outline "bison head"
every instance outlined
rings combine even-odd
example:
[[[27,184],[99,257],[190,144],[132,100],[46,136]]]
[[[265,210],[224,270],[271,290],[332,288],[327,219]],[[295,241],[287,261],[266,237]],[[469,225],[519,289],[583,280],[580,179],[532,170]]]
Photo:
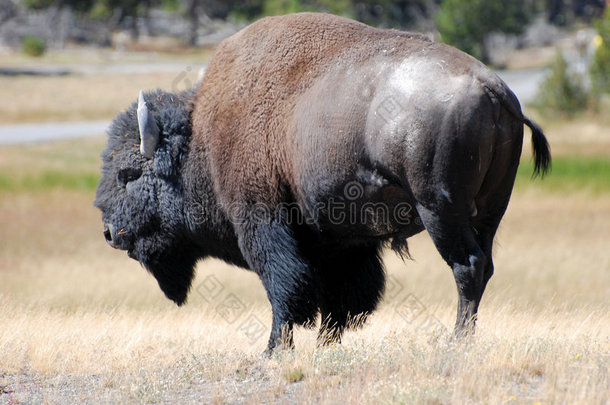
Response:
[[[192,93],[173,94],[158,91],[144,94],[140,92],[139,101],[117,116],[110,127],[108,146],[102,155],[102,177],[98,186],[95,204],[102,212],[105,239],[112,247],[126,251],[130,257],[139,261],[154,275],[166,296],[180,305],[184,303],[193,277],[193,268],[197,258],[189,238],[185,219],[182,169],[187,156],[191,131],[190,113],[192,109]]]

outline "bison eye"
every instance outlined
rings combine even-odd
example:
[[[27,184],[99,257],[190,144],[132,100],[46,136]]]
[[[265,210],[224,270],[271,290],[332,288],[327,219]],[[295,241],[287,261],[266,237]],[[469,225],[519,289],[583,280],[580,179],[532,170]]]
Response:
[[[117,182],[122,186],[124,186],[128,183],[132,181],[136,180],[140,177],[142,173],[140,169],[134,168],[127,168],[119,170],[117,177]]]

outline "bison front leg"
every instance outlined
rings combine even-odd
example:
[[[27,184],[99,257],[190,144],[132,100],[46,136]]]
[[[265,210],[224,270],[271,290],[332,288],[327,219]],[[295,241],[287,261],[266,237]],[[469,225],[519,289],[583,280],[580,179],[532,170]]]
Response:
[[[317,302],[313,285],[313,276],[310,265],[299,253],[292,230],[288,223],[280,219],[275,219],[268,221],[262,221],[245,221],[238,229],[238,239],[240,248],[251,269],[257,273],[262,281],[272,308],[272,328],[267,349],[264,353],[269,354],[277,348],[293,348],[292,329],[293,324],[303,324],[313,322],[317,314]]]
[[[381,248],[379,242],[370,244],[346,247],[338,245],[330,245],[317,250],[315,266],[319,274],[321,295],[319,302],[321,317],[321,324],[318,336],[318,345],[326,345],[340,342],[343,331],[347,328],[360,326],[366,319],[367,315],[374,311],[382,295],[385,284],[385,275],[379,252]]]

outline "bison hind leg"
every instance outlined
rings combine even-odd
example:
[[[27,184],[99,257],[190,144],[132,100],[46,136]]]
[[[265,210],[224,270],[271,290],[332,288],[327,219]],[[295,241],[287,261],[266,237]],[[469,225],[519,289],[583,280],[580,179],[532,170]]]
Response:
[[[486,248],[491,245],[493,238],[493,233],[490,234],[491,238],[486,237],[484,246],[468,218],[464,215],[460,221],[459,216],[447,214],[441,215],[426,208],[422,205],[418,205],[417,209],[423,222],[437,249],[443,258],[452,269],[458,292],[458,302],[457,317],[454,331],[454,335],[458,337],[468,335],[474,332],[478,309],[485,287],[493,271],[493,265],[491,257],[491,250]]]
[[[381,243],[375,243],[368,245],[362,245],[346,247],[331,247],[324,249],[324,253],[317,256],[323,258],[315,265],[318,273],[321,293],[320,302],[321,324],[317,342],[322,345],[340,342],[342,333],[345,329],[359,327],[365,322],[367,317],[376,307],[382,296],[385,285],[385,274],[380,256]]]

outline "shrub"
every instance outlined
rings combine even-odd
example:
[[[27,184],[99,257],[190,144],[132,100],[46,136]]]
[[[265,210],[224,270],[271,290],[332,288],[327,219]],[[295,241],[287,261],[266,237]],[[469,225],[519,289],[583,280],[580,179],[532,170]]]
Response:
[[[26,36],[23,40],[22,45],[22,49],[24,53],[30,56],[39,57],[45,53],[46,49],[46,45],[44,40],[38,37],[32,36]]]
[[[590,69],[590,73],[593,91],[597,94],[606,93],[610,93],[610,7],[607,8],[601,20],[596,21],[595,25],[597,30],[597,35],[595,39],[596,50],[593,59]]]
[[[487,37],[493,32],[503,32],[509,34],[518,34],[522,33],[531,16],[524,0],[503,1],[499,0],[446,0],[441,3],[440,10],[435,16],[436,25],[442,40],[472,55],[485,63],[490,63],[490,57],[486,42]]]
[[[570,116],[586,109],[589,101],[589,96],[587,91],[580,76],[569,71],[567,63],[561,52],[558,50],[552,65],[550,74],[544,79],[540,86],[536,100],[532,105],[546,113],[558,114]]]
[[[263,3],[263,15],[269,16],[280,15],[299,12],[304,10],[300,0],[265,0]]]

